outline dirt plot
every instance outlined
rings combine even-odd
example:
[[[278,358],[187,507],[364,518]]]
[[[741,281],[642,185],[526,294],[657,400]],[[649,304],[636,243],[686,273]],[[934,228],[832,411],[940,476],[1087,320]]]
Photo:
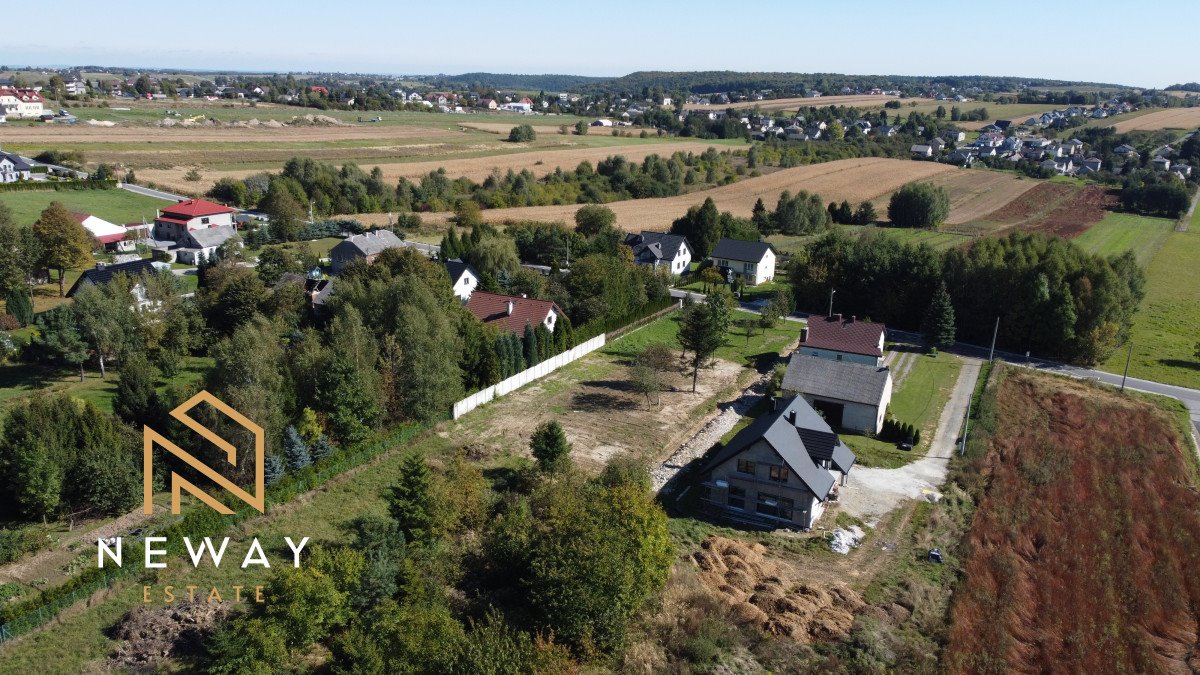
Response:
[[[580,162],[587,161],[594,165],[612,155],[620,155],[632,162],[640,162],[651,154],[669,156],[676,152],[702,153],[712,145],[702,142],[639,142],[626,145],[597,146],[577,146],[564,149],[552,147],[528,150],[526,146],[496,142],[456,148],[459,152],[488,152],[509,151],[509,154],[494,154],[484,157],[452,158],[406,162],[379,163],[359,162],[365,170],[378,165],[383,172],[385,182],[393,183],[401,177],[415,179],[443,167],[451,178],[466,177],[476,181],[483,181],[494,171],[500,172],[529,170],[541,177],[560,167],[566,170],[574,170]],[[255,173],[261,173],[263,169],[249,169],[218,171],[202,171],[203,181],[189,182],[182,179],[189,169],[180,167],[171,169],[138,169],[138,177],[167,187],[189,191],[205,190],[222,177],[244,178]],[[565,135],[563,145],[575,145]]]
[[[985,451],[965,472],[980,476],[982,494],[967,539],[969,549],[961,584],[954,594],[949,644],[942,670],[952,673],[1042,672],[1064,663],[1074,672],[1186,673],[1200,670],[1200,608],[1200,496],[1190,469],[1192,448],[1177,428],[1181,423],[1150,404],[1095,385],[1037,373],[1011,371],[996,392],[996,428]]]
[[[746,101],[728,104],[685,104],[684,109],[689,111],[694,110],[703,111],[707,110],[750,109],[757,107],[763,110],[794,110],[805,107],[853,106],[862,108],[871,107],[882,107],[886,102],[900,98],[895,96],[873,95],[845,95],[840,96],[802,97],[773,99],[758,101]],[[925,99],[910,99],[916,101],[922,101]]]
[[[1102,220],[1117,200],[1115,196],[1102,187],[1094,185],[1081,188],[1064,183],[1042,182],[1010,201],[1004,206],[982,217],[979,222],[988,224],[993,232],[1014,228],[1029,231],[1043,232],[1067,238],[1075,237],[1087,230],[1091,225]]]
[[[787,190],[795,193],[801,190],[819,194],[825,201],[847,200],[854,203],[873,199],[896,190],[905,183],[960,170],[947,164],[882,158],[856,158],[786,169],[715,188],[674,197],[620,201],[605,204],[617,214],[617,226],[633,231],[642,229],[665,230],[691,206],[701,204],[708,197],[712,197],[720,210],[732,212],[735,216],[750,217],[755,201],[760,198],[772,209],[781,192]],[[517,220],[571,221],[579,205],[562,205],[488,210],[483,211],[485,220],[496,222]],[[431,223],[448,223],[449,213],[422,214],[423,219]],[[364,220],[387,221],[385,215],[376,218],[365,216]]]
[[[1161,110],[1118,122],[1112,126],[1118,134],[1133,131],[1149,131],[1165,129],[1195,129],[1200,127],[1200,107],[1192,107]]]
[[[931,176],[928,182],[948,189],[951,201],[951,213],[945,224],[954,226],[976,220],[1002,207],[1037,186],[1040,182],[1030,179],[1022,179],[1010,172],[982,170],[960,170]],[[890,192],[872,201],[878,213],[885,218]]]
[[[573,460],[584,467],[597,468],[618,455],[657,457],[680,434],[686,432],[688,419],[701,413],[699,409],[714,395],[737,381],[744,368],[732,362],[717,360],[715,366],[701,371],[697,393],[690,392],[691,377],[682,373],[669,377],[669,390],[661,393],[658,405],[648,408],[644,397],[633,391],[628,367],[595,354],[489,404],[482,415],[467,416],[463,421],[475,443],[488,451],[518,449],[524,452],[537,425],[553,419],[562,425],[573,447]]]

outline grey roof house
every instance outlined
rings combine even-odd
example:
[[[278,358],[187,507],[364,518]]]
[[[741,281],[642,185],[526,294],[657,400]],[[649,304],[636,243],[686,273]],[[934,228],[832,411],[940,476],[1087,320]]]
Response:
[[[637,234],[631,233],[626,237],[624,244],[632,248],[635,263],[650,265],[654,268],[665,267],[674,275],[679,275],[688,270],[693,256],[692,250],[686,239],[682,236],[648,231],[643,231]]]
[[[765,242],[721,238],[708,258],[727,276],[742,277],[747,285],[755,285],[773,280],[776,258],[773,249]]]
[[[776,402],[776,409],[761,416],[737,434],[701,467],[701,499],[734,520],[760,526],[810,529],[823,512],[825,501],[836,499],[839,473],[842,485],[855,462],[855,456],[814,409],[801,396]]]
[[[893,381],[888,367],[828,359],[793,352],[781,386],[785,396],[800,396],[823,415],[825,420],[834,427],[877,434],[881,429],[892,394]]]
[[[451,259],[444,262],[445,267],[450,277],[453,291],[464,303],[468,300],[480,281],[480,275],[470,264],[458,259]]]
[[[387,249],[400,247],[404,245],[401,239],[389,230],[380,229],[367,232],[362,234],[350,236],[332,248],[330,254],[333,273],[338,273],[347,264],[356,259],[364,259],[368,263],[372,263],[380,253]]]

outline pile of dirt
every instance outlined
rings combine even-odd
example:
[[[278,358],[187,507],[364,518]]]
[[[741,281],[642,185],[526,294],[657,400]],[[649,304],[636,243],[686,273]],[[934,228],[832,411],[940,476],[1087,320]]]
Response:
[[[331,116],[308,114],[307,115],[294,117],[287,124],[290,126],[351,126]]]
[[[214,624],[225,617],[229,611],[222,603],[182,602],[167,606],[157,607],[140,606],[129,612],[113,629],[111,637],[121,642],[109,659],[110,669],[120,672],[154,672],[169,658],[197,652],[202,648],[203,641]]]
[[[865,603],[853,590],[839,585],[823,588],[804,583],[798,583],[778,564],[765,557],[766,547],[759,543],[749,544],[718,536],[706,539],[692,557],[700,570],[698,576],[702,583],[718,593],[728,605],[731,617],[740,624],[755,624],[770,633],[805,642],[816,640],[826,642],[839,641],[848,637],[856,612],[862,609]]]

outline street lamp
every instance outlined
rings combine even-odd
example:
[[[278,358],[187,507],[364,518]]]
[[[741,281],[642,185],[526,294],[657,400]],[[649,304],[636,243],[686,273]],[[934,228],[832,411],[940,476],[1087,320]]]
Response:
[[[832,318],[833,314],[832,311],[833,299],[835,292],[836,294],[836,289],[831,288],[829,304],[829,308],[827,316]]]

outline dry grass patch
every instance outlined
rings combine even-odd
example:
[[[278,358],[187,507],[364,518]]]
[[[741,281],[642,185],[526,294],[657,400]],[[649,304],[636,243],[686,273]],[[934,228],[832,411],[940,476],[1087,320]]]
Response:
[[[1169,109],[1153,112],[1130,119],[1123,120],[1112,125],[1118,134],[1133,131],[1150,131],[1166,129],[1194,129],[1200,126],[1200,106],[1190,108],[1179,108]]]

